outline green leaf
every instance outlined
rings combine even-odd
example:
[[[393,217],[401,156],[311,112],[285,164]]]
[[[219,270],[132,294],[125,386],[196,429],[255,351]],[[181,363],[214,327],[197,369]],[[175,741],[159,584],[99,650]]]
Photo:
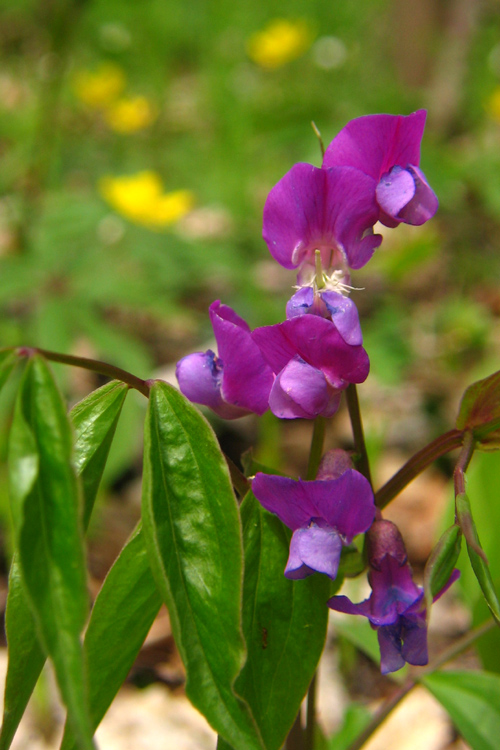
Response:
[[[21,577],[21,573],[16,554],[12,561],[9,576],[8,594],[5,618],[5,624],[8,647],[9,659],[5,686],[3,719],[0,737],[0,750],[7,750],[10,746],[46,659],[44,652],[39,642],[32,611],[29,605]]]
[[[456,508],[458,521],[466,539],[468,552],[471,564],[482,591],[487,604],[496,622],[500,625],[500,604],[494,586],[488,564],[480,553],[482,551],[476,528],[471,513],[470,502],[465,494],[459,494],[456,498]]]
[[[11,566],[6,616],[6,624],[9,659],[4,702],[4,713],[0,741],[0,750],[8,750],[45,661],[45,654],[38,640],[35,622],[22,581],[16,557]],[[114,381],[92,393],[74,407],[70,413],[75,432],[74,464],[83,481],[84,507],[84,524],[86,529],[116,426],[128,388],[125,384]]]
[[[497,449],[500,445],[500,370],[490,376],[471,385],[465,392],[462,398],[456,424],[457,429],[464,430],[472,430],[476,439],[480,441],[480,446],[485,449]]]
[[[124,401],[128,392],[128,386],[124,383],[112,381],[92,393],[72,408],[70,415],[75,431],[75,464],[77,472],[81,477],[84,497],[83,522],[85,530],[89,522],[97,492]]]
[[[19,357],[14,350],[6,350],[0,351],[0,391],[7,381],[12,371],[19,360]]]
[[[232,491],[227,467],[212,430],[200,413],[173,387],[158,381],[152,385],[146,422],[143,491],[143,523],[146,542],[157,584],[169,611],[174,636],[186,669],[187,677],[186,691],[189,698],[219,734],[235,747],[247,750],[263,747],[246,705],[233,694],[232,685],[245,660],[246,652],[241,630],[242,556],[241,529],[237,505]]]
[[[79,494],[75,471],[72,465],[72,436],[64,404],[45,361],[38,355],[32,357],[26,367],[19,391],[9,442],[9,475],[12,513],[17,551],[23,582],[45,652],[49,654],[53,662],[60,691],[80,747],[93,748],[92,736],[87,708],[86,679],[80,636],[87,614],[86,570],[79,514]]]
[[[334,620],[334,632],[345,639],[378,665],[380,662],[380,652],[378,642],[377,632],[371,628],[369,621],[365,619],[354,620],[351,616],[348,620],[343,618]]]
[[[454,524],[445,531],[432,551],[426,564],[424,572],[424,584],[425,598],[427,609],[431,606],[434,598],[447,584],[454,569],[460,553],[461,547],[462,533],[461,529],[458,525]]]
[[[466,741],[475,750],[497,750],[500,733],[500,676],[484,672],[473,672],[448,671],[432,673],[423,678],[422,682],[448,712],[455,725]]]
[[[84,643],[84,650],[88,667],[89,697],[92,727],[95,731],[129,672],[163,601],[155,583],[150,567],[142,530],[139,525],[125,546],[109,572],[94,604]],[[60,750],[68,750],[75,747],[72,733],[67,725]]]
[[[325,576],[314,575],[304,580],[292,581],[283,576],[288,556],[291,534],[277,517],[265,511],[250,491],[241,506],[245,560],[243,623],[249,657],[235,683],[235,689],[249,704],[265,744],[266,750],[278,750],[282,745],[295,719],[315,671],[324,646],[328,616],[326,602],[329,597],[330,579]]]
[[[329,746],[330,750],[348,750],[350,746],[366,727],[371,719],[371,713],[366,707],[360,704],[351,703],[348,707],[344,715],[342,726],[338,732],[329,738]]]

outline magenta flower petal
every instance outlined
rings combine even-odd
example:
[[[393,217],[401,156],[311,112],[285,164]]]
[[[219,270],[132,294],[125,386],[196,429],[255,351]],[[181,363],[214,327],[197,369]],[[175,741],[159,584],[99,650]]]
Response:
[[[264,508],[279,517],[281,521],[293,531],[299,528],[308,526],[311,520],[318,515],[318,510],[312,501],[305,482],[296,481],[286,477],[257,473],[252,482],[252,490],[255,496]]]
[[[426,110],[419,110],[407,116],[382,114],[365,116],[352,120],[340,131],[327,148],[324,157],[322,167],[326,168],[348,166],[355,167],[370,176],[378,183],[381,177],[397,165],[405,167],[409,164],[418,166],[420,162],[420,146],[426,121]]]
[[[274,379],[272,371],[262,356],[258,347],[252,339],[248,325],[231,308],[216,301],[210,307],[210,316],[218,347],[219,356],[223,363],[223,375],[221,383],[221,392],[223,399],[227,402],[260,415],[268,409],[269,395]]]
[[[324,573],[334,580],[337,574],[342,546],[342,542],[338,534],[335,530],[325,526],[320,526],[313,522],[309,527],[296,529],[291,539],[289,556],[285,571],[285,577],[292,579],[302,579],[316,572]]]
[[[225,419],[234,419],[248,414],[248,410],[226,403],[222,397],[221,392],[222,367],[220,361],[212,351],[208,349],[205,353],[199,352],[186,356],[177,363],[176,374],[181,392],[191,401],[210,407],[216,414]]]
[[[305,481],[258,473],[252,483],[252,491],[264,508],[275,514],[294,532],[290,548],[290,554],[285,573],[288,578],[303,578],[317,570],[335,578],[342,544],[349,544],[354,536],[367,530],[373,520],[375,510],[373,495],[369,482],[355,470],[349,469],[336,479]]]
[[[350,382],[363,383],[369,373],[369,359],[362,346],[351,346],[345,342],[333,323],[316,315],[302,315],[275,325],[255,329],[252,333],[252,337],[259,347],[264,357],[276,375],[297,355],[306,362],[316,368],[322,370],[328,382],[333,388],[344,389]]]
[[[309,164],[298,163],[286,174],[269,193],[264,209],[263,226],[263,237],[273,257],[286,268],[294,269],[307,262],[314,266],[314,251],[320,249],[323,268],[341,267],[347,264],[354,268],[359,268],[367,262],[381,241],[381,236],[364,236],[365,232],[373,226],[378,217],[378,208],[375,201],[375,182],[363,172],[348,167],[328,170],[317,168]]]
[[[314,418],[320,414],[326,417],[331,416],[337,411],[340,401],[340,396],[337,392],[333,392],[322,372],[295,356],[276,377],[269,398],[269,407],[276,416],[287,419],[294,418]]]

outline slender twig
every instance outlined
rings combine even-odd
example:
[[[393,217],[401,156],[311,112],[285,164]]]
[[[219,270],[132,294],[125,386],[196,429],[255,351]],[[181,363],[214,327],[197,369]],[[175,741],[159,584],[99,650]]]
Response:
[[[355,463],[358,470],[372,484],[369,461],[366,446],[357,391],[355,383],[351,383],[346,390],[346,398],[353,435],[355,448],[357,456]]]
[[[25,347],[21,347],[17,349],[18,356],[31,356],[38,353],[47,359],[51,361],[78,367],[98,373],[123,382],[142,393],[144,396],[149,397],[149,381],[145,381],[122,369],[113,365],[97,360],[62,354],[39,348]]]
[[[375,501],[378,508],[383,508],[392,500],[417,476],[437,459],[451,451],[457,449],[462,445],[464,437],[463,431],[457,429],[453,429],[448,432],[440,436],[426,446],[417,453],[380,489],[375,493]]]
[[[465,493],[465,473],[472,457],[476,445],[474,436],[472,431],[467,431],[464,436],[462,448],[453,474],[454,482],[455,495],[457,495]]]
[[[494,620],[490,619],[465,635],[445,650],[428,665],[422,668],[406,683],[395,692],[379,710],[366,727],[348,748],[348,750],[360,750],[388,716],[411,690],[413,690],[423,677],[434,672],[446,663],[457,656],[471,645],[479,638],[494,628],[495,624]]]

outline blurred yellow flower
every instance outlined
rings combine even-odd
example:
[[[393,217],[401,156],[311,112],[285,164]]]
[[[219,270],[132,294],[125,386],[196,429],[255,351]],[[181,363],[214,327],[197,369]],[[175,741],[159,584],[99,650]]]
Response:
[[[118,66],[112,63],[104,63],[93,72],[87,71],[81,71],[75,75],[73,85],[74,90],[78,98],[85,104],[90,107],[97,109],[106,108],[118,98],[125,88],[126,84],[126,77],[124,71]]]
[[[154,120],[156,116],[155,109],[146,97],[142,96],[125,97],[118,100],[106,108],[104,114],[104,118],[109,127],[116,132],[126,134],[135,132],[148,127]]]
[[[489,99],[487,106],[488,113],[495,121],[500,123],[500,86],[498,86],[493,92]]]
[[[130,176],[116,177],[107,176],[101,179],[99,187],[102,196],[116,211],[133,222],[151,229],[161,229],[174,223],[187,214],[192,208],[194,204],[194,196],[192,192],[187,190],[181,190],[164,193],[162,182],[158,174],[148,170]]]
[[[312,30],[305,21],[298,20],[294,21],[283,19],[275,19],[264,29],[252,35],[247,42],[247,51],[249,56],[254,62],[262,67],[270,69],[278,68],[299,57],[310,47],[314,37]]]

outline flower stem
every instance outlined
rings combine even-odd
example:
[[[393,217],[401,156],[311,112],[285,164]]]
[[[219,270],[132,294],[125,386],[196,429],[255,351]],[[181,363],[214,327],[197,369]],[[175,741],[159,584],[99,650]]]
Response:
[[[475,449],[475,439],[472,431],[467,431],[464,436],[462,448],[453,474],[454,482],[455,495],[464,494],[465,492],[465,473],[469,464]]]
[[[369,460],[366,447],[357,391],[355,383],[351,383],[346,390],[346,398],[353,435],[355,448],[357,456],[355,460],[356,466],[360,473],[372,484]]]
[[[440,436],[426,446],[418,452],[380,489],[375,493],[375,502],[377,507],[382,509],[392,500],[418,475],[438,458],[455,449],[461,446],[464,439],[464,435],[463,431],[457,429],[453,429],[448,432]]]
[[[322,456],[325,431],[325,417],[317,416],[314,422],[313,432],[310,449],[308,465],[306,477],[307,480],[314,480],[316,476]]]
[[[494,620],[490,619],[465,635],[440,654],[435,660],[425,667],[419,670],[417,674],[395,692],[379,710],[366,727],[348,748],[348,750],[360,750],[388,716],[411,690],[416,686],[423,677],[434,672],[444,664],[457,656],[483,635],[493,629],[496,625]]]
[[[149,387],[148,382],[143,380],[124,370],[113,365],[97,360],[62,354],[39,348],[25,347],[21,347],[17,349],[18,356],[31,356],[38,353],[50,361],[57,362],[82,368],[119,380],[127,384],[131,387],[141,392],[144,396],[149,397]]]

